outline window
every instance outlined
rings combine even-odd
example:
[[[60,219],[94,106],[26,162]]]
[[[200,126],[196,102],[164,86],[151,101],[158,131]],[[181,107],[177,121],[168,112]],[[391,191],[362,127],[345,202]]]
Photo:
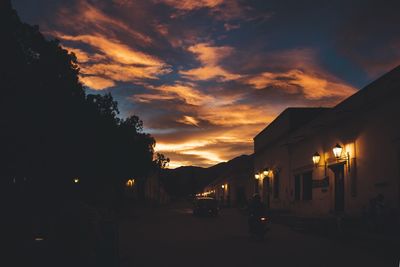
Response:
[[[301,175],[296,175],[295,177],[295,181],[294,196],[295,200],[300,200],[300,192],[301,182],[300,184],[301,179]]]
[[[312,200],[312,173],[311,171],[302,174],[303,182],[302,180],[303,184],[302,188],[303,190],[303,200]]]
[[[280,173],[274,173],[273,190],[273,197],[275,198],[279,198],[280,185],[279,174]]]

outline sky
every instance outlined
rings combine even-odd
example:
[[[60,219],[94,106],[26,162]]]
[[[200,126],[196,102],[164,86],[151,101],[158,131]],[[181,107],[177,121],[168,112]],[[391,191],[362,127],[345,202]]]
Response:
[[[253,150],[253,137],[263,129],[287,107],[308,107],[333,106],[383,74],[400,64],[400,1],[356,1],[212,0],[12,0],[13,5],[24,22],[37,25],[47,37],[60,39],[62,47],[75,53],[81,70],[80,80],[87,88],[87,93],[111,93],[118,102],[122,117],[137,115],[143,120],[145,131],[152,134],[157,141],[156,150],[170,158],[170,168],[192,165],[207,167],[243,154],[251,154]]]

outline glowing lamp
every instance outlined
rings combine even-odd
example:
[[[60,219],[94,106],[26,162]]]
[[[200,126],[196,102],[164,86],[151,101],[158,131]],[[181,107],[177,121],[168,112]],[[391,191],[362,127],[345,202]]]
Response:
[[[74,178],[73,181],[75,184],[79,183],[79,178]]]
[[[265,176],[268,176],[269,172],[268,168],[267,170],[266,168],[263,172],[264,177]]]
[[[312,160],[315,166],[319,166],[318,165],[320,161],[321,157],[317,151],[312,157]]]
[[[259,179],[260,177],[260,175],[259,174],[255,174],[255,179]]]
[[[126,186],[129,187],[133,187],[135,180],[134,179],[130,179],[126,182]]]
[[[336,159],[339,159],[341,157],[342,151],[343,148],[338,144],[337,143],[333,149],[333,152]]]
[[[225,185],[221,185],[221,188],[224,189],[225,187]]]

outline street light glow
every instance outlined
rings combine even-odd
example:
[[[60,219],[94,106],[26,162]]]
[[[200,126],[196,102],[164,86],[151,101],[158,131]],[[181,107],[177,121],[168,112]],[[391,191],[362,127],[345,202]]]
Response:
[[[342,149],[344,149],[338,144],[337,143],[333,149],[334,156],[337,158],[335,159],[339,159],[342,153]]]

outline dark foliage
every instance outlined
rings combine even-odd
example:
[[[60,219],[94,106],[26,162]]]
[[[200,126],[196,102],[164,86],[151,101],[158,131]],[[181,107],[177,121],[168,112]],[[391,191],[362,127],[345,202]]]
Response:
[[[117,203],[126,180],[130,178],[136,178],[138,182],[142,181],[148,172],[155,168],[153,157],[155,141],[150,135],[143,132],[143,123],[136,115],[123,119],[118,118],[118,106],[110,94],[100,95],[86,95],[83,87],[78,78],[79,70],[75,56],[62,48],[57,40],[48,40],[42,35],[37,27],[22,23],[8,1],[0,1],[0,25],[2,60],[0,67],[1,94],[0,99],[0,160],[1,164],[0,177],[5,196],[15,199],[36,212],[46,212],[53,209],[67,198],[78,198],[92,205],[111,206]],[[75,177],[79,177],[79,185],[72,182]]]
[[[75,56],[62,48],[57,40],[46,40],[37,27],[22,23],[8,0],[1,0],[0,5],[0,48],[2,60],[0,66],[0,189],[2,218],[0,227],[6,232],[3,236],[11,253],[7,253],[13,266],[112,266],[117,259],[116,246],[115,213],[123,202],[125,182],[134,177],[140,192],[148,174],[165,166],[165,156],[159,155],[153,160],[155,139],[143,131],[143,123],[136,115],[123,119],[118,117],[119,112],[117,103],[110,94],[100,95],[87,95],[79,79],[79,68]],[[45,239],[42,243],[36,244],[34,239],[39,236]]]

